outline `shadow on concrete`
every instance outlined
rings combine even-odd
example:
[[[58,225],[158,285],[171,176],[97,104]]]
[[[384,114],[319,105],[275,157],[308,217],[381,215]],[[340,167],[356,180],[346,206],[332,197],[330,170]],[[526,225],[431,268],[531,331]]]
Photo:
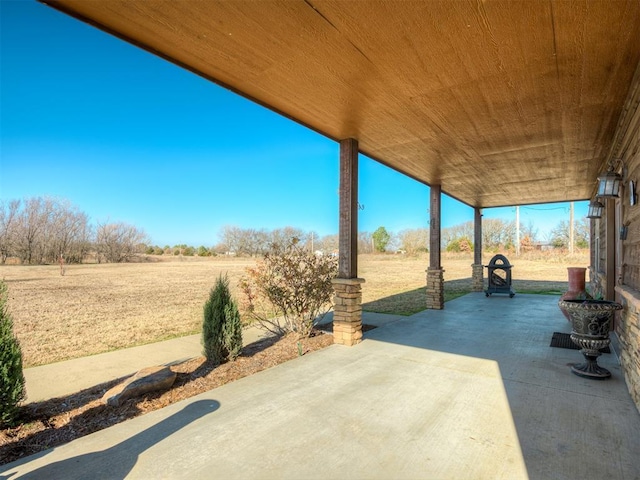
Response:
[[[63,425],[36,431],[19,441],[0,447],[0,466],[19,459],[65,443],[70,436],[76,439],[75,434],[80,431],[82,436],[107,428],[138,416],[141,412],[137,405],[141,402],[153,400],[165,394],[164,390],[147,393],[143,396],[126,400],[117,410],[117,414],[109,414],[114,408],[101,403],[86,409]],[[51,426],[50,422],[53,417],[63,415],[67,412],[95,404],[110,389],[131,376],[127,375],[123,377],[96,385],[70,395],[26,404],[21,409],[21,423],[39,422]],[[184,373],[178,371],[176,379],[171,388],[176,389],[197,381],[211,373],[218,366],[208,363],[202,356],[202,362],[195,370]],[[280,340],[281,336],[272,336],[252,343],[242,348],[241,357],[251,357],[272,346]]]
[[[98,479],[102,478],[119,479],[125,478],[131,471],[142,453],[160,441],[168,437],[187,425],[220,408],[220,403],[214,400],[201,400],[189,404],[180,411],[172,415],[149,428],[107,449],[71,457],[67,459],[45,465],[21,476],[13,478],[14,472],[8,472],[6,476],[0,476],[1,480],[58,479]]]
[[[604,382],[577,377],[570,372],[570,366],[583,361],[582,355],[576,350],[549,347],[554,330],[568,332],[572,329],[557,306],[559,296],[522,294],[510,299],[507,295],[486,296],[478,291],[447,303],[444,310],[426,310],[371,332],[369,339],[433,352],[433,359],[442,353],[458,356],[460,365],[451,370],[451,375],[465,369],[482,371],[480,367],[494,362],[508,402],[508,413],[512,420],[530,479],[564,478],[640,478],[640,462],[636,454],[640,449],[640,438],[637,434],[640,418],[628,392],[619,363],[614,355],[599,357],[599,363],[612,372],[612,377]],[[447,364],[457,363],[453,356],[436,368],[447,376]],[[530,282],[545,290],[563,282]],[[425,363],[435,362],[429,354],[412,354]],[[612,446],[607,456],[591,455],[597,451],[603,451],[603,445]]]

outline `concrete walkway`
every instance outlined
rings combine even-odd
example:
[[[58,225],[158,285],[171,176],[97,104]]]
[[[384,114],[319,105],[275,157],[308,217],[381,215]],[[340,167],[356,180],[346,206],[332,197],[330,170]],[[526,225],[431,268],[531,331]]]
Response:
[[[425,311],[365,333],[365,341],[354,347],[332,346],[151,413],[0,468],[0,478],[71,479],[91,478],[174,479],[236,478],[257,479],[357,479],[525,479],[640,478],[640,416],[627,391],[615,354],[601,355],[599,363],[612,371],[613,377],[605,381],[586,380],[570,373],[568,365],[582,360],[579,351],[548,347],[553,332],[571,330],[557,307],[557,297],[526,295],[485,297],[482,293],[468,295],[447,303],[444,311]]]
[[[24,370],[28,402],[33,403],[72,394],[109,381],[127,377],[144,368],[157,365],[171,365],[202,355],[201,334],[196,334],[159,342],[61,362],[30,368]],[[389,315],[366,312],[364,318],[365,323],[380,326],[404,317],[397,315]],[[243,329],[243,342],[245,346],[267,337],[269,333],[255,327]],[[332,322],[332,311],[323,318],[322,323]]]

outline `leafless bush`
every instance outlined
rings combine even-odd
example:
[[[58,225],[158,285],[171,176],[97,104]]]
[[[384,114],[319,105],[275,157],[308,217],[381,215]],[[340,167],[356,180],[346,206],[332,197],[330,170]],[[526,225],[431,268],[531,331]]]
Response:
[[[240,283],[246,302],[245,309],[249,316],[260,327],[275,334],[282,334],[296,332],[302,337],[308,336],[316,322],[330,309],[333,290],[331,280],[336,277],[338,270],[337,260],[334,256],[317,255],[300,245],[295,240],[286,245],[274,245],[256,267],[247,269],[247,274]]]

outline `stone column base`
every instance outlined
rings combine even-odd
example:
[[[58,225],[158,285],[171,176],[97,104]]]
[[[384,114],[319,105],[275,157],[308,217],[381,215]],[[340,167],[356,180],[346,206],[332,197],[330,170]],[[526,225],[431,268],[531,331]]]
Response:
[[[336,278],[331,281],[335,292],[334,301],[333,331],[334,343],[352,346],[362,341],[362,301],[361,284],[364,283],[364,279],[358,278],[347,279],[341,278]]]
[[[427,286],[426,290],[427,298],[427,309],[444,309],[444,269],[427,269]]]
[[[482,264],[472,264],[472,283],[471,290],[474,292],[482,292],[484,289],[483,272],[483,268],[484,268]]]

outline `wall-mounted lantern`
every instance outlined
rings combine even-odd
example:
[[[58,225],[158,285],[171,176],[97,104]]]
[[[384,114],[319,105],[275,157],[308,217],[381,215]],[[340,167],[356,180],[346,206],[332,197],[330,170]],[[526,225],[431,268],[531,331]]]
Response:
[[[613,162],[609,162],[609,167],[606,174],[598,176],[598,193],[596,193],[596,197],[617,198],[620,191],[620,184],[622,181],[622,175],[616,173]],[[623,169],[625,169],[621,159],[615,161],[619,164],[622,164]]]
[[[594,219],[601,218],[604,205],[600,202],[598,200],[594,200],[589,203],[587,218],[592,218]]]
[[[622,176],[614,172],[612,165],[606,173],[598,177],[599,186],[598,187],[597,197],[603,197],[607,198],[618,197],[619,190],[621,181],[622,181]]]

